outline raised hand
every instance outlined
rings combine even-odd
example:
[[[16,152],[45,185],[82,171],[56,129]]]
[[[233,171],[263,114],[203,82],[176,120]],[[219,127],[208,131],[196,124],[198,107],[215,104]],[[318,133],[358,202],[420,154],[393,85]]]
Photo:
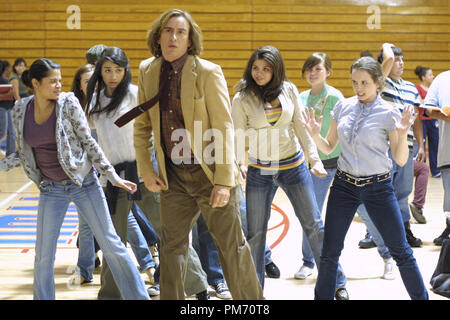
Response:
[[[394,119],[397,130],[399,134],[403,135],[407,135],[409,129],[414,122],[415,116],[414,118],[413,112],[414,108],[410,105],[409,105],[404,108],[402,113],[402,117],[400,121]]]
[[[319,135],[320,133],[323,117],[321,116],[318,122],[315,118],[315,110],[312,108],[308,108],[302,111],[302,117],[299,117],[299,121],[303,124],[309,133],[312,137]]]

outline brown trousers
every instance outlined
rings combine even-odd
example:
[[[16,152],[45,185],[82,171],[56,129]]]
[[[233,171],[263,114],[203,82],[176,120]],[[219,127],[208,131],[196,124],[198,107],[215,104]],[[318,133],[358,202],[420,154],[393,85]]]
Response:
[[[257,277],[249,246],[244,237],[241,226],[239,210],[240,200],[240,194],[238,188],[231,189],[230,202],[223,208],[213,208],[208,204],[213,186],[203,171],[200,165],[183,165],[177,166],[168,161],[166,162],[169,190],[161,192],[161,221],[162,225],[161,252],[161,274],[160,281],[161,299],[176,300],[181,300],[185,298],[183,285],[183,281],[186,273],[186,263],[189,240],[189,233],[201,212],[218,249],[220,262],[233,299],[238,300],[254,300],[263,299],[263,294],[261,286]]]

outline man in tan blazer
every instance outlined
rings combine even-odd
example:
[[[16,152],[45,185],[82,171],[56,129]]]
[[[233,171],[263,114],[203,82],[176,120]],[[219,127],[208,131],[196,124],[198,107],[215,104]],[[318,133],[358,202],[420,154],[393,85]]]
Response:
[[[234,134],[227,85],[220,66],[199,58],[202,48],[201,30],[188,13],[174,9],[163,13],[152,25],[147,39],[150,50],[154,56],[141,62],[139,76],[139,103],[143,103],[159,93],[159,102],[152,108],[136,118],[134,138],[138,168],[147,188],[154,192],[161,191],[161,216],[162,228],[161,251],[161,299],[184,299],[183,279],[186,271],[185,264],[189,238],[189,233],[201,212],[218,247],[220,260],[233,299],[263,299],[262,290],[257,278],[249,247],[242,233],[239,212],[240,195],[236,187],[241,180],[234,153]],[[150,151],[153,142],[156,151],[159,175],[154,172]]]

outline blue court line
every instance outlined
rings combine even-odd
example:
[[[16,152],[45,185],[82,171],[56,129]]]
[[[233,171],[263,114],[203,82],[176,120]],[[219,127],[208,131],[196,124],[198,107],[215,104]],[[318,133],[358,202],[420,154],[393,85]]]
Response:
[[[0,244],[34,244],[36,241],[33,239],[25,240],[21,240],[16,239],[12,240],[0,240]],[[62,244],[66,244],[67,242],[67,240],[57,240],[57,243]]]
[[[31,236],[36,235],[35,230],[25,231],[22,229],[36,229],[38,206],[13,206],[7,210],[11,213],[0,217],[0,228],[5,229],[5,231],[0,231],[0,235],[5,236],[9,236],[13,235],[20,236]],[[60,236],[72,236],[77,229],[78,221],[77,219],[73,220],[68,220],[65,218],[78,218],[76,205],[69,205],[63,224],[69,224],[61,226]],[[28,244],[36,244],[36,239],[0,239],[0,245],[13,244],[23,245]],[[57,240],[57,244],[66,244],[70,243],[72,239],[68,239],[64,240]],[[17,214],[12,211],[33,211],[29,214]],[[39,200],[39,197],[27,197],[20,200]],[[30,220],[24,220],[20,218],[27,218]]]
[[[32,211],[37,211],[38,209],[38,207],[36,206],[14,206],[8,209],[11,210],[15,210]],[[77,210],[75,206],[69,206],[68,210],[66,211],[71,212],[77,212]]]
[[[28,221],[20,221],[16,220],[17,216],[13,216],[12,215],[8,216],[1,216],[0,219],[0,228],[34,228],[37,226],[35,225],[22,225],[16,224],[21,222],[28,223],[30,222]],[[78,222],[76,221],[65,221],[62,223],[72,223],[72,225],[62,225],[62,228],[76,228],[76,225],[73,225]],[[16,223],[13,225],[9,224],[11,223]]]
[[[0,235],[34,235],[38,234],[36,232],[18,231],[0,231]],[[70,236],[74,233],[72,232],[60,232],[60,235],[66,236]]]

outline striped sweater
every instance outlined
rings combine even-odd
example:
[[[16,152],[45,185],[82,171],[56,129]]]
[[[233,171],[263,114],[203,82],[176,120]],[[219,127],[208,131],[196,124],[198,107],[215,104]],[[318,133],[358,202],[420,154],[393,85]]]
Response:
[[[408,81],[402,80],[404,79],[397,80],[387,77],[384,85],[382,89],[381,96],[383,99],[391,104],[402,112],[405,106],[410,105],[415,107],[419,107],[420,103],[419,94],[414,84]],[[412,151],[414,138],[413,133],[413,127],[411,126],[408,133],[408,146]]]

